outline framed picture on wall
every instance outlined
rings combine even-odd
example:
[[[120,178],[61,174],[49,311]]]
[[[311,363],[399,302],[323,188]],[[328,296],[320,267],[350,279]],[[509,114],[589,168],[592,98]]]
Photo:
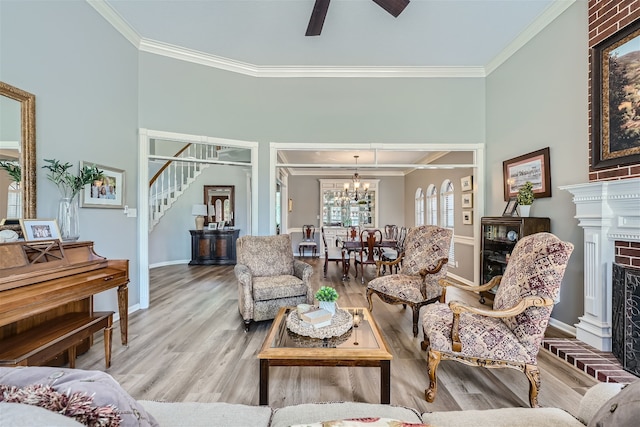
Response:
[[[519,190],[527,181],[532,183],[535,198],[551,197],[550,155],[548,146],[546,148],[529,153],[503,162],[504,201],[508,201],[513,197],[517,196]]]
[[[473,218],[472,211],[470,210],[466,210],[462,211],[463,220],[462,223],[466,225],[472,225],[473,223]]]
[[[461,204],[462,208],[472,208],[473,206],[473,193],[463,193],[461,196]]]
[[[95,166],[101,171],[103,171],[103,179],[95,181],[90,185],[86,185],[81,193],[80,206],[86,208],[124,208],[125,172],[124,170],[109,167],[83,161],[80,165],[81,169],[85,166]]]
[[[640,118],[637,112],[640,108],[640,100],[637,95],[640,91],[640,75],[637,71],[640,67],[640,20],[617,32],[594,47],[592,53],[592,165],[594,169],[612,168],[621,165],[640,163]]]
[[[469,191],[473,189],[473,177],[471,176],[466,176],[462,178],[461,179],[461,190],[464,191]]]

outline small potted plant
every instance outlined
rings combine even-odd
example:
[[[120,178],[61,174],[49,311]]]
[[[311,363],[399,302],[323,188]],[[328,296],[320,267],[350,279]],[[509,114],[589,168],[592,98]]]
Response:
[[[331,287],[325,286],[321,286],[314,296],[319,302],[319,307],[328,311],[334,316],[336,309],[336,302],[339,297],[339,295],[335,289]]]
[[[530,208],[534,201],[534,194],[532,189],[533,185],[529,180],[518,190],[517,200],[520,210],[520,215],[523,217],[529,217]]]

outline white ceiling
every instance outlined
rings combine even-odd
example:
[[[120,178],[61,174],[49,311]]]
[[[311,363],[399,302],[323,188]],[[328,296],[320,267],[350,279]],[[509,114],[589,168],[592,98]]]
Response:
[[[396,19],[371,0],[331,0],[321,36],[305,37],[305,33],[315,0],[102,0],[111,6],[141,38],[258,66],[374,66],[485,67],[539,19],[551,19],[542,13],[553,5],[562,10],[576,0],[413,0]],[[101,0],[86,0],[97,4]]]

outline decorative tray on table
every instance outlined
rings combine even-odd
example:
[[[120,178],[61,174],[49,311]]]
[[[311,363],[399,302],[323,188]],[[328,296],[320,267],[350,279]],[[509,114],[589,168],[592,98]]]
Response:
[[[336,309],[336,313],[331,318],[331,322],[329,325],[321,327],[315,327],[311,324],[301,320],[297,311],[293,309],[288,315],[286,321],[287,328],[291,331],[299,335],[320,339],[336,337],[343,335],[351,329],[353,325],[353,316],[348,311],[340,309]]]

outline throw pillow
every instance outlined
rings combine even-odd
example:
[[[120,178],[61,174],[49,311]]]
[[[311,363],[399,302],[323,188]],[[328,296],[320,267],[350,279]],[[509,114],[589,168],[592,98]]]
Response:
[[[54,390],[51,386],[38,384],[19,388],[14,386],[0,385],[0,402],[25,404],[42,408],[71,418],[89,427],[120,426],[121,419],[115,407],[111,405],[101,407],[93,405],[93,398],[83,393],[62,393]]]
[[[589,422],[588,427],[603,427],[614,426],[618,427],[637,426],[640,418],[640,380],[639,380],[625,386],[618,394],[613,397],[602,406]]]
[[[318,422],[318,423],[293,425],[290,427],[431,427],[427,424],[406,422],[387,418],[371,417],[369,418],[357,418],[338,420]]]
[[[132,397],[119,385],[115,379],[105,372],[55,367],[34,367],[0,367],[0,384],[21,388],[31,385],[49,385],[56,391],[66,394],[80,393],[93,397],[93,405],[103,407],[110,405],[114,406],[122,420],[121,426],[154,427],[158,426],[157,421]]]

